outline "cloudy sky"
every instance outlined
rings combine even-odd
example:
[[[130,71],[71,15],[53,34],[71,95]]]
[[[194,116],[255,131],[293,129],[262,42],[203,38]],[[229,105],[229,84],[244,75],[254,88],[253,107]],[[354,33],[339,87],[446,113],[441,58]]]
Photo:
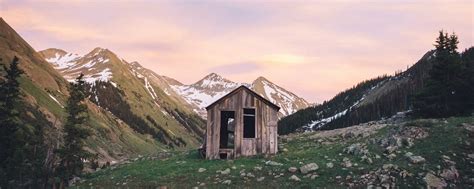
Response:
[[[52,0],[0,0],[0,15],[37,50],[53,47],[81,54],[86,53],[96,47],[108,48],[128,61],[136,61],[160,74],[169,76],[189,84],[212,72],[217,73],[229,79],[240,82],[250,82],[259,76],[263,76],[283,87],[288,89],[312,102],[321,102],[329,99],[342,90],[352,86],[363,80],[384,74],[392,74],[398,70],[403,70],[417,61],[425,52],[433,48],[433,43],[440,29],[456,33],[460,39],[460,49],[464,49],[473,45],[474,33],[474,1],[418,1],[412,0],[408,1],[341,1],[335,0],[315,1],[257,1],[253,0],[231,1],[163,1],[141,0],[136,1],[122,0],[70,0],[66,1]]]

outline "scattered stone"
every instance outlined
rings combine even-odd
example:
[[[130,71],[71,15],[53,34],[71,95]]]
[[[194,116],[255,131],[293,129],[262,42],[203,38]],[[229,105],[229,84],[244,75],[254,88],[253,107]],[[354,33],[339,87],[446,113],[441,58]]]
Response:
[[[264,163],[267,165],[276,166],[280,166],[284,164],[273,161],[270,160]]]
[[[348,168],[352,167],[352,163],[348,158],[344,158],[343,161],[342,166],[346,168]]]
[[[253,170],[257,171],[261,171],[262,169],[262,167],[257,166],[253,168],[255,169]]]
[[[264,180],[266,178],[264,177],[260,177],[256,179],[258,180],[256,181],[260,182]]]
[[[221,174],[225,175],[230,174],[230,171],[232,171],[228,168],[223,171],[220,171]]]
[[[205,172],[207,170],[204,168],[199,168],[198,171],[200,173]]]
[[[238,168],[236,166],[232,166],[232,167],[230,168],[234,170]]]
[[[318,177],[320,176],[316,174],[314,174],[309,178],[312,180],[313,180]]]
[[[392,160],[396,158],[398,156],[394,153],[390,154],[386,157],[390,160]]]
[[[226,180],[221,183],[223,184],[227,184],[227,185],[231,184],[231,180]]]
[[[467,155],[469,159],[474,159],[474,154],[469,154]]]
[[[458,179],[459,178],[459,174],[457,169],[453,166],[451,166],[450,169],[444,169],[440,176],[444,178],[445,180],[454,181]]]
[[[398,166],[397,165],[389,164],[385,164],[382,166],[383,170],[388,171],[394,169],[394,170],[398,169]]]
[[[301,173],[306,174],[312,171],[314,171],[318,169],[319,168],[317,164],[315,163],[311,163],[307,164],[301,167],[300,168]]]
[[[289,170],[288,171],[292,173],[295,173],[298,169],[295,167],[291,167],[287,169]]]
[[[291,175],[293,176],[289,177],[289,181],[290,180],[298,182],[302,180],[295,175]]]
[[[414,164],[418,164],[423,163],[426,161],[423,157],[419,156],[411,156],[409,157],[408,158],[409,162]]]
[[[251,172],[247,173],[248,174],[245,176],[250,177],[254,178],[256,176],[252,174],[254,173],[249,173]]]
[[[333,168],[334,166],[335,165],[331,162],[327,163],[326,162],[326,167],[329,168]]]
[[[288,152],[288,149],[287,148],[283,148],[282,151],[283,152]]]
[[[385,152],[388,154],[392,154],[394,152],[398,149],[398,146],[387,146],[389,147],[385,148]]]
[[[343,177],[339,176],[334,177],[337,179],[341,179]]]
[[[344,148],[343,152],[348,153],[346,154],[359,155],[366,155],[368,152],[365,145],[359,143],[355,143],[351,145],[345,148]]]
[[[427,173],[425,177],[424,176],[424,180],[427,186],[427,188],[443,188],[447,187],[447,184],[443,179],[436,176],[431,173]]]

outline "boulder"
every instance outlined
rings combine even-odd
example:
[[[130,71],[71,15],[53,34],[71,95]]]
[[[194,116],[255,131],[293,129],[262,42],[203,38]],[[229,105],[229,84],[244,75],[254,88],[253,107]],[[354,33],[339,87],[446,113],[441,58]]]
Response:
[[[264,177],[259,177],[258,179],[257,177],[257,182],[260,182],[264,180],[266,178]]]
[[[227,184],[227,185],[231,184],[231,180],[226,180],[221,183],[223,184]]]
[[[448,185],[447,184],[443,179],[436,176],[431,173],[427,173],[425,177],[424,176],[424,180],[427,186],[427,188],[444,188]]]
[[[276,166],[280,166],[284,164],[273,161],[270,160],[264,163],[267,165]]]
[[[453,181],[458,179],[459,178],[459,174],[457,169],[453,166],[451,166],[450,169],[444,169],[440,176],[442,177],[446,180]]]
[[[313,171],[317,170],[319,168],[317,164],[315,163],[310,163],[308,164],[307,164],[301,167],[300,168],[301,173],[306,174]]]
[[[295,173],[298,169],[295,167],[291,167],[287,169],[289,170],[288,171],[292,173]]]
[[[423,163],[426,161],[425,158],[424,158],[420,156],[412,156],[408,157],[409,162],[414,164],[418,164]]]
[[[328,163],[326,163],[326,167],[329,168],[333,168],[334,166],[334,164],[330,162]]]
[[[226,169],[222,171],[221,170],[221,174],[225,175],[230,174],[230,171],[232,171],[228,168]]]
[[[293,176],[289,177],[289,181],[290,180],[298,182],[302,180],[295,175],[291,175]]]
[[[198,171],[200,173],[205,172],[207,170],[204,168],[199,168]]]

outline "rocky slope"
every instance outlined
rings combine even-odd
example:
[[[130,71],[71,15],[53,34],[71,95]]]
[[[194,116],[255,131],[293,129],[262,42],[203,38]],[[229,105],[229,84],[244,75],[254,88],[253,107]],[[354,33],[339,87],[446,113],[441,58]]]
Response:
[[[471,148],[474,143],[474,117],[456,117],[445,119],[412,120],[401,115],[392,118],[329,131],[319,131],[307,133],[297,133],[285,136],[279,138],[279,153],[274,156],[258,158],[242,158],[231,161],[208,161],[200,159],[196,151],[191,151],[184,153],[169,153],[158,156],[140,158],[93,173],[82,179],[77,185],[87,187],[101,187],[115,185],[120,185],[130,187],[151,187],[190,188],[194,187],[205,188],[240,188],[244,187],[257,188],[379,188],[472,188],[474,184],[474,153]]]
[[[277,105],[281,107],[279,114],[280,118],[291,114],[300,109],[308,107],[309,103],[304,99],[273,83],[263,77],[259,77],[250,84],[246,83],[239,83],[231,81],[215,73],[211,73],[200,80],[190,85],[185,85],[174,80],[168,79],[169,82],[174,91],[184,97],[188,103],[194,106],[194,110],[200,113],[201,116],[205,117],[206,115],[205,107],[239,86],[244,85],[248,87]]]

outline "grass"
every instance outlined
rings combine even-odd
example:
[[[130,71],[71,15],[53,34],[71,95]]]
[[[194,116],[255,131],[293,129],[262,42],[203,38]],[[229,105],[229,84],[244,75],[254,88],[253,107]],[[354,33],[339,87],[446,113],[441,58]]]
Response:
[[[447,155],[455,162],[461,176],[473,176],[473,165],[465,158],[466,154],[474,152],[464,144],[468,141],[474,144],[473,140],[460,124],[465,123],[474,124],[474,117],[463,117],[461,118],[449,118],[445,124],[444,120],[434,122],[423,120],[419,120],[401,125],[394,125],[381,128],[374,134],[365,138],[354,138],[346,140],[339,139],[331,144],[321,144],[307,134],[296,136],[293,140],[281,143],[282,148],[286,148],[288,152],[281,152],[274,156],[270,157],[257,156],[232,160],[206,160],[199,158],[196,151],[173,151],[171,157],[158,160],[152,160],[148,158],[142,158],[127,164],[101,170],[91,174],[85,175],[82,182],[75,188],[106,188],[127,187],[134,188],[139,187],[152,188],[162,186],[166,186],[170,188],[190,188],[205,183],[206,188],[228,187],[233,188],[313,188],[317,187],[338,188],[347,188],[343,180],[349,175],[358,180],[362,175],[380,168],[385,164],[394,164],[414,175],[405,179],[397,178],[396,185],[403,188],[424,187],[423,177],[428,171],[439,173],[443,168],[447,168],[442,162],[442,155]],[[429,134],[427,138],[416,140],[414,146],[401,149],[396,158],[389,160],[383,156],[383,148],[370,140],[386,137],[395,129],[415,126],[427,129]],[[343,149],[353,143],[366,143],[371,157],[377,154],[382,157],[378,159],[374,158],[372,164],[365,162],[358,156],[343,153]],[[303,173],[293,173],[301,179],[300,183],[288,179],[293,174],[287,171],[289,167],[298,167],[311,162],[318,163],[319,169],[315,172],[320,176],[315,179],[305,178]],[[404,156],[405,152],[411,152],[415,155],[420,155],[426,159],[426,163],[421,165],[409,164]],[[359,165],[348,168],[342,168],[341,163],[344,157],[349,158],[353,164]],[[282,166],[273,166],[264,164],[269,160],[282,163]],[[228,176],[216,172],[228,168],[232,170]],[[457,187],[465,187],[469,186],[462,177]],[[251,173],[256,177],[240,177],[241,172]],[[330,162],[334,163],[334,168],[327,168],[325,164]],[[231,180],[231,185],[223,185],[222,180]],[[206,172],[198,173],[198,168],[205,168]],[[263,181],[256,181],[261,177],[265,177]],[[261,170],[255,170],[255,167],[261,167]],[[335,177],[341,176],[342,180]],[[277,177],[281,172],[282,176]]]

